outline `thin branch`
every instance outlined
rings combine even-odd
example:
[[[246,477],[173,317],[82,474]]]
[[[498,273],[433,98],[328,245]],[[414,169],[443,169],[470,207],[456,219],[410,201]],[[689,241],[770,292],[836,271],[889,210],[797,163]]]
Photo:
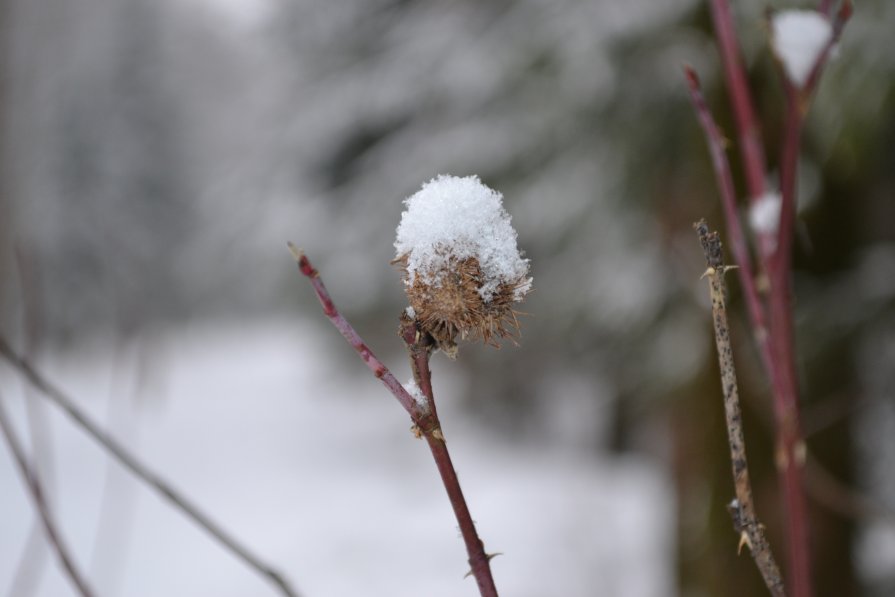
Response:
[[[14,246],[14,260],[18,280],[23,338],[23,350],[25,357],[30,359],[36,353],[41,336],[42,322],[41,304],[38,280],[37,264],[32,255],[21,244]],[[32,387],[25,385],[24,396],[32,458],[31,470],[46,491],[52,492],[53,482],[52,436],[44,415],[46,405],[38,400]],[[35,593],[49,554],[44,547],[40,520],[37,516],[33,522],[19,562],[10,584],[9,595],[13,597],[28,597]]]
[[[758,199],[765,192],[766,176],[766,161],[759,128],[740,54],[739,46],[730,7],[727,0],[711,0],[710,4],[715,34],[722,60],[725,79],[738,130],[738,140],[742,154],[742,159],[750,202]]]
[[[419,434],[426,438],[455,514],[466,546],[472,573],[475,577],[482,597],[498,597],[491,572],[489,561],[492,556],[485,553],[482,541],[478,536],[448,451],[435,407],[428,361],[435,344],[429,334],[421,334],[414,321],[402,315],[400,334],[409,351],[415,381],[426,398],[426,404],[421,404],[411,396],[384,364],[379,361],[359,335],[337,309],[319,274],[304,253],[289,242],[289,248],[298,265],[300,272],[308,278],[327,317],[360,356],[370,370],[389,390],[409,414]]]
[[[785,507],[791,588],[794,597],[807,597],[813,594],[810,561],[807,514],[804,491],[804,455],[806,451],[801,428],[794,337],[792,285],[792,248],[797,208],[797,174],[802,127],[809,100],[833,45],[838,42],[843,29],[851,14],[851,3],[847,0],[841,6],[833,25],[833,35],[817,59],[808,80],[802,89],[798,88],[781,72],[785,95],[784,133],[780,164],[781,210],[775,252],[767,257],[766,263],[770,285],[768,297],[770,340],[771,376],[777,432],[777,463]]]
[[[337,310],[317,271],[302,251],[296,248],[292,243],[288,243],[289,249],[297,263],[301,273],[308,278],[323,309],[324,313],[340,333],[358,354],[376,378],[380,380],[396,398],[401,405],[410,415],[413,422],[423,430],[435,427],[430,413],[425,412],[385,365],[380,362],[346,319]]]
[[[851,0],[844,0],[833,19],[832,26],[832,35],[818,56],[806,81],[802,94],[803,111],[806,111],[808,99],[816,87],[823,69],[828,61],[833,48],[838,44],[845,26],[852,16],[853,8]],[[832,5],[820,6],[819,10],[826,18],[831,18]]]
[[[761,301],[753,276],[753,265],[736,204],[736,196],[729,162],[726,155],[724,139],[709,110],[701,91],[698,75],[689,67],[684,68],[690,92],[690,96],[707,141],[721,197],[728,233],[732,243],[732,250],[738,266],[738,272],[754,335],[759,346],[761,355],[766,371],[770,372],[773,368],[767,343],[767,326],[764,306]]]
[[[708,267],[704,275],[709,281],[715,337],[720,367],[726,419],[736,498],[729,506],[736,530],[741,534],[740,545],[747,545],[770,593],[775,597],[785,596],[784,584],[770,547],[764,535],[764,530],[755,513],[751,485],[749,478],[736,376],[726,312],[724,274],[730,267],[724,266],[722,246],[717,232],[710,233],[704,219],[695,225],[705,256]]]
[[[204,530],[225,548],[257,573],[265,578],[287,597],[298,597],[297,593],[280,573],[267,564],[216,523],[197,506],[145,465],[109,434],[103,430],[83,413],[76,405],[74,400],[53,384],[28,361],[14,351],[4,337],[0,336],[0,354],[46,397],[64,411],[76,424],[96,441],[134,475],[151,487],[173,506]]]
[[[497,590],[490,567],[490,561],[493,555],[486,553],[482,541],[478,535],[446,446],[445,439],[439,423],[439,433],[429,433],[425,436],[440,473],[460,528],[469,558],[470,572],[476,579],[482,597],[497,597]],[[438,418],[434,410],[435,402],[431,379],[429,361],[435,342],[428,333],[421,333],[416,321],[402,315],[400,334],[406,345],[410,358],[414,379],[433,410],[436,422]]]
[[[67,575],[79,594],[83,597],[92,597],[94,594],[71,557],[70,553],[58,531],[47,504],[40,482],[28,463],[24,451],[6,414],[5,408],[0,400],[0,428],[16,463],[37,512],[41,520],[48,540]]]

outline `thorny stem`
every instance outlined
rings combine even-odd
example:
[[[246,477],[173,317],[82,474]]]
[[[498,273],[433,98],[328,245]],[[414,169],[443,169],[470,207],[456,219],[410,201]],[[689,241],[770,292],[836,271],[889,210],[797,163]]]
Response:
[[[736,498],[729,506],[736,530],[741,534],[740,545],[747,545],[770,593],[775,597],[785,596],[784,584],[770,547],[764,535],[764,530],[755,513],[751,485],[749,478],[736,375],[726,312],[724,274],[729,267],[724,266],[722,248],[717,232],[709,233],[705,219],[695,225],[705,256],[708,267],[704,275],[709,281],[715,337],[720,367],[726,420]]]
[[[12,454],[44,528],[48,540],[56,554],[64,570],[79,594],[83,597],[90,597],[94,595],[83,576],[74,563],[57,529],[38,478],[27,462],[24,451],[6,414],[5,410],[0,401],[0,428]]]
[[[702,94],[698,77],[692,69],[685,67],[685,73],[689,88],[692,102],[707,140],[718,185],[720,190],[725,218],[734,256],[738,264],[738,272],[753,329],[753,333],[760,347],[763,361],[767,372],[774,368],[770,358],[770,352],[766,350],[768,335],[764,309],[752,274],[753,268],[748,246],[741,224],[737,208],[736,197],[730,165],[725,150],[723,137],[708,108]]]
[[[251,568],[270,582],[286,597],[298,597],[298,594],[281,574],[265,563],[215,522],[197,506],[151,470],[121,444],[86,416],[75,404],[74,400],[48,381],[46,377],[31,365],[29,361],[16,353],[2,336],[0,339],[0,355],[23,375],[29,383],[60,408],[83,430],[96,441],[121,464],[138,478],[156,491],[173,506],[208,533],[225,548]]]
[[[807,521],[802,473],[805,447],[800,430],[791,296],[792,246],[796,207],[796,175],[801,127],[808,103],[832,48],[838,41],[852,11],[851,0],[843,0],[834,18],[831,0],[820,0],[818,11],[832,20],[833,35],[817,59],[804,87],[797,90],[781,70],[786,99],[786,112],[780,169],[781,187],[781,213],[776,240],[766,233],[759,233],[757,247],[760,270],[768,274],[767,304],[758,294],[748,248],[742,237],[742,224],[736,205],[729,165],[724,150],[723,140],[701,96],[695,75],[688,71],[691,95],[708,140],[721,193],[725,216],[735,258],[740,266],[739,272],[750,320],[762,360],[772,386],[777,439],[777,462],[786,517],[791,590],[794,597],[808,597],[812,594]],[[731,100],[738,126],[739,137],[750,200],[755,200],[764,184],[764,163],[759,134],[739,53],[735,30],[727,0],[711,0],[711,8]]]
[[[415,381],[426,398],[427,405],[420,405],[397,380],[384,364],[379,361],[351,325],[337,309],[319,274],[304,253],[289,242],[289,248],[298,265],[300,272],[308,278],[327,317],[355,350],[375,376],[382,381],[408,413],[419,433],[426,439],[443,482],[463,536],[466,546],[472,573],[475,577],[482,597],[497,597],[497,592],[490,569],[490,556],[484,552],[484,546],[477,533],[448,451],[435,407],[429,367],[429,357],[434,347],[434,342],[430,336],[420,332],[415,322],[404,315],[401,319],[400,334],[408,348]]]
[[[444,436],[439,424],[439,434],[427,433],[425,437],[438,467],[461,531],[469,558],[470,572],[476,579],[482,597],[497,597],[497,592],[490,566],[490,560],[493,556],[485,552],[483,543],[478,535],[446,446]],[[406,315],[402,315],[399,333],[406,345],[411,363],[414,379],[427,400],[437,421],[438,417],[434,410],[435,403],[431,380],[431,373],[429,362],[435,342],[428,333],[422,333],[415,321],[411,320]]]

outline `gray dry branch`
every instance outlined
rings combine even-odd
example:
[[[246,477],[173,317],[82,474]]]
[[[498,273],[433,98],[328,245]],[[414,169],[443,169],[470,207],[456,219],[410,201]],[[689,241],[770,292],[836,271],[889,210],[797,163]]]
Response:
[[[283,575],[265,562],[213,520],[203,510],[146,465],[138,458],[88,417],[76,405],[76,401],[52,383],[24,357],[16,353],[4,337],[0,335],[0,355],[45,397],[65,412],[76,425],[95,440],[103,449],[140,480],[154,490],[172,506],[205,531],[221,546],[266,580],[285,597],[300,597],[298,593]]]
[[[748,470],[737,383],[726,311],[724,275],[726,271],[735,267],[723,265],[723,252],[718,233],[709,231],[704,219],[694,225],[704,252],[708,268],[703,275],[709,280],[715,338],[719,359],[726,420],[736,497],[728,506],[735,528],[740,535],[740,546],[747,545],[770,593],[775,597],[785,597],[784,584],[769,544],[765,537],[763,525],[759,522],[755,512]]]
[[[28,464],[24,450],[0,401],[0,429],[13,456],[15,462],[23,478],[24,484],[42,523],[48,541],[57,556],[62,567],[74,586],[77,593],[83,597],[92,597],[94,594],[81,571],[77,567],[59,532],[48,505],[40,482],[32,467]]]

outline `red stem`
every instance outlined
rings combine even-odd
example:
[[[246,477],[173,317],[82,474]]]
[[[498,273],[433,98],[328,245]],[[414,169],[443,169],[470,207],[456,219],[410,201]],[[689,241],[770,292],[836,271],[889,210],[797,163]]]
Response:
[[[744,70],[742,65],[736,33],[728,2],[724,0],[712,0],[710,4],[715,33],[723,63],[723,70],[734,113],[745,175],[750,202],[764,195],[766,182],[765,157],[760,132],[754,111]]]
[[[359,335],[345,318],[339,313],[317,271],[304,254],[289,243],[289,247],[298,264],[301,273],[308,278],[322,307],[325,314],[340,333],[355,350],[376,378],[380,379],[409,414],[415,423],[424,429],[425,414],[416,402],[403,386],[386,367],[378,360]]]
[[[789,298],[788,273],[791,269],[790,252],[794,219],[795,160],[790,158],[791,167],[781,170],[782,212],[776,253],[772,256],[777,269],[772,269],[770,307],[770,330],[767,326],[764,309],[753,280],[751,261],[736,208],[735,191],[722,137],[702,97],[697,76],[689,68],[686,72],[693,103],[708,141],[719,186],[732,249],[740,267],[738,272],[743,288],[748,311],[763,363],[771,381],[774,397],[774,409],[777,425],[780,472],[788,525],[787,539],[792,593],[794,597],[805,597],[811,594],[807,536],[803,488],[796,454],[801,443],[798,422],[797,390],[794,373],[794,348],[791,341],[791,302]],[[798,156],[798,124],[787,126],[787,138],[784,154]],[[799,118],[798,102],[792,101],[795,113],[789,115]],[[782,285],[778,277],[781,271],[786,274]],[[791,98],[796,99],[798,94],[792,89]]]
[[[738,267],[737,271],[742,287],[754,333],[760,347],[765,347],[767,343],[767,329],[765,321],[765,312],[754,281],[752,261],[737,209],[735,191],[730,167],[725,150],[723,138],[707,106],[701,91],[698,77],[692,69],[685,67],[685,72],[689,87],[691,98],[707,140],[717,181],[721,195],[723,209],[732,251]],[[772,367],[769,351],[762,348],[761,353],[766,370],[770,371]]]
[[[478,535],[470,513],[444,440],[443,434],[426,433],[425,436],[440,473],[465,543],[471,572],[476,579],[482,597],[497,597],[498,594],[490,567],[490,558],[484,549],[484,544]],[[431,371],[429,365],[431,339],[425,334],[421,339],[416,332],[415,322],[402,322],[402,335],[410,351],[414,377],[431,406],[435,404],[431,381]]]
[[[482,597],[498,597],[497,591],[490,568],[490,558],[484,549],[484,545],[478,535],[455,471],[445,442],[428,434],[426,438],[447,492],[461,531],[467,551],[471,572],[475,578]]]
[[[808,530],[803,481],[804,445],[800,428],[797,378],[795,372],[795,354],[791,288],[792,248],[796,209],[796,177],[802,120],[799,91],[786,81],[786,111],[783,146],[780,170],[782,204],[776,251],[768,260],[770,282],[769,301],[772,361],[775,365],[772,379],[777,435],[778,471],[783,492],[786,512],[790,591],[793,597],[808,597],[813,594],[811,579]]]
[[[415,381],[427,399],[427,406],[422,406],[413,398],[386,367],[373,354],[347,320],[339,313],[319,275],[306,256],[290,243],[289,247],[298,264],[300,270],[310,281],[327,317],[357,352],[377,378],[381,380],[405,409],[426,438],[456,517],[466,546],[472,573],[476,579],[482,597],[497,597],[497,592],[490,569],[489,556],[485,553],[483,542],[479,538],[446,446],[435,406],[428,361],[432,346],[431,339],[425,334],[419,334],[413,321],[402,318],[401,334],[410,352]]]

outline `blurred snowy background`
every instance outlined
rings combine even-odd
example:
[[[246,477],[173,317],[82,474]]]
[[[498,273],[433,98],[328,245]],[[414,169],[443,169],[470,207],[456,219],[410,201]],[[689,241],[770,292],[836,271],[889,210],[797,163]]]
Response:
[[[536,278],[519,348],[463,347],[456,363],[435,358],[435,382],[460,477],[487,548],[504,553],[494,561],[496,581],[508,596],[732,596],[761,594],[753,564],[735,553],[736,538],[723,507],[732,493],[699,249],[689,223],[703,216],[720,228],[721,218],[707,151],[685,93],[680,64],[694,65],[722,124],[732,130],[706,7],[700,2],[342,0],[0,0],[3,51],[0,88],[0,330],[99,421],[293,580],[304,595],[474,596],[456,526],[426,449],[409,434],[407,417],[329,326],[284,246],[289,239],[305,249],[321,270],[338,305],[401,380],[409,376],[394,330],[404,302],[398,272],[388,264],[403,199],[436,174],[476,175],[502,193]],[[862,1],[812,105],[803,146],[796,269],[797,312],[818,596],[895,594],[895,365],[895,5],[883,0]],[[119,468],[52,407],[25,410],[36,397],[2,364],[0,398],[29,445],[66,538],[100,595],[263,595],[275,592]],[[0,449],[0,594],[59,596],[73,593],[46,548],[9,453]],[[774,545],[781,546],[766,387],[741,317],[734,322],[757,504]],[[737,3],[736,14],[771,160],[777,159],[781,96],[759,3]]]

